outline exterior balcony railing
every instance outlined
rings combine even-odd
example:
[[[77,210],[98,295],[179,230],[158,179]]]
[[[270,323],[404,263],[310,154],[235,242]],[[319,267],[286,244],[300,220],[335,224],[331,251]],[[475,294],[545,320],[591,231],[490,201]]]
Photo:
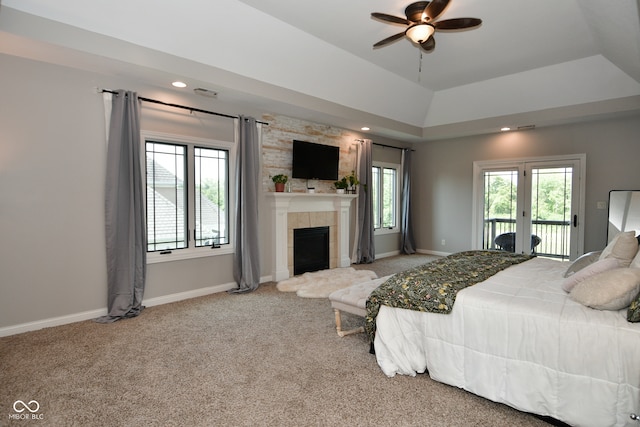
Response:
[[[532,235],[536,236],[540,239],[540,243],[535,246],[535,253],[540,256],[564,259],[569,259],[569,237],[571,222],[567,221],[535,220],[532,223]],[[493,218],[489,219],[485,219],[484,235],[484,249],[498,249],[495,241],[497,236],[507,233],[514,233],[516,225],[515,219]]]

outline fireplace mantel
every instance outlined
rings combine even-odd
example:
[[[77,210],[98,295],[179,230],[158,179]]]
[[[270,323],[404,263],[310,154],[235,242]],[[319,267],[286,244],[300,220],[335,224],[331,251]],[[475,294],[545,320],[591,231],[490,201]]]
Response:
[[[274,246],[272,261],[272,280],[277,281],[288,279],[291,275],[288,266],[289,253],[288,236],[288,213],[317,212],[337,212],[337,240],[336,244],[338,263],[338,267],[348,267],[351,263],[349,255],[349,238],[350,212],[351,202],[358,196],[353,194],[315,193],[299,193],[271,192],[266,194],[272,208],[272,223]]]

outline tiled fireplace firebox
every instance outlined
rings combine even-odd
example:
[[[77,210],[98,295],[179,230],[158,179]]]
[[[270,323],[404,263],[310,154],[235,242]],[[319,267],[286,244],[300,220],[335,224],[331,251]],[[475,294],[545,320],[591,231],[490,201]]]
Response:
[[[330,268],[341,267],[347,267],[351,264],[349,255],[350,217],[351,202],[358,196],[349,194],[313,193],[274,193],[267,193],[271,203],[274,246],[272,257],[272,280],[277,281],[287,279],[293,275],[293,229],[301,228],[329,226]]]

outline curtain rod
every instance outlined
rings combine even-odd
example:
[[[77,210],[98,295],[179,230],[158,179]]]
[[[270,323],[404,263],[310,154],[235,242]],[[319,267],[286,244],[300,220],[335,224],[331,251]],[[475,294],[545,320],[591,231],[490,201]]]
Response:
[[[238,119],[239,117],[237,116],[214,112],[197,108],[170,103],[165,102],[153,99],[138,96],[138,99],[146,102],[153,103],[176,108],[184,109],[188,110],[192,112],[198,112],[213,115],[229,118]],[[105,93],[109,93],[117,95],[119,93],[113,90],[105,89],[101,89],[100,92]],[[256,122],[261,124],[268,125],[268,123],[266,122],[256,120]]]
[[[403,150],[407,149],[411,151],[415,151],[415,150],[405,147],[398,147],[384,144],[373,142],[372,143],[372,144],[386,148],[390,148],[394,149]],[[362,139],[356,139],[357,142],[363,142],[366,140]]]

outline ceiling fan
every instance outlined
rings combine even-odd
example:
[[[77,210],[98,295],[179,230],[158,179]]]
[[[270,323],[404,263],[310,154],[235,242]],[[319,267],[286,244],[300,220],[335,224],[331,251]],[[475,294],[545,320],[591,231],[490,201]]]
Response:
[[[397,40],[405,36],[418,45],[424,50],[428,52],[433,51],[435,47],[435,40],[432,34],[436,31],[450,31],[466,29],[471,29],[479,26],[483,22],[477,18],[458,18],[436,21],[448,5],[450,0],[433,0],[431,1],[421,1],[415,2],[407,6],[405,10],[406,19],[382,13],[375,12],[371,14],[372,17],[386,22],[408,26],[405,31],[393,35],[374,44],[374,48],[381,47]]]

